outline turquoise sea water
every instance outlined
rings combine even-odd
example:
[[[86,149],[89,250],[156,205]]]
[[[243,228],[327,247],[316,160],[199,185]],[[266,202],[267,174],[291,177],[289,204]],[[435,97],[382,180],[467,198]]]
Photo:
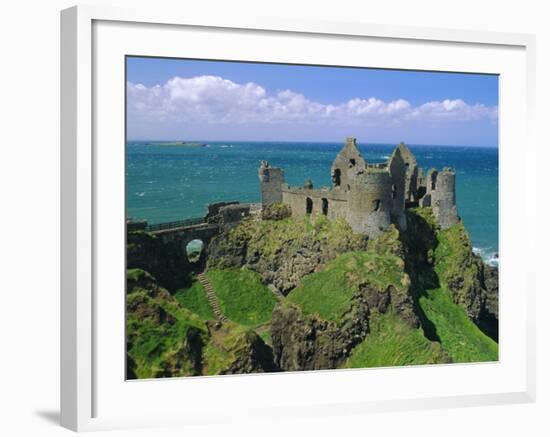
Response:
[[[145,219],[151,224],[205,215],[206,204],[218,201],[238,200],[242,202],[259,202],[260,198],[257,170],[261,160],[268,160],[272,166],[284,168],[286,181],[291,185],[301,185],[310,177],[315,187],[330,186],[330,166],[341,147],[343,143],[264,142],[233,142],[209,142],[207,147],[192,148],[163,146],[150,142],[128,142],[126,175],[127,215],[135,219]],[[458,210],[470,234],[475,247],[488,262],[497,263],[495,256],[498,251],[498,149],[493,148],[408,145],[423,169],[451,167],[457,171],[456,189]],[[359,144],[359,148],[368,162],[378,162],[385,161],[395,146],[386,144]]]

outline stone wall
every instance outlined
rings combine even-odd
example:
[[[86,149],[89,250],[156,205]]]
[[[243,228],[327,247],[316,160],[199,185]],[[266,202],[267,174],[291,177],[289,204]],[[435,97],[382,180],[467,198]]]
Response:
[[[389,160],[388,167],[391,177],[391,182],[392,186],[391,190],[392,200],[392,207],[391,214],[393,218],[397,223],[400,229],[406,230],[405,205],[405,194],[407,169],[399,148],[396,148]]]
[[[259,170],[258,177],[259,175],[262,204],[265,205],[282,202],[282,186],[284,183],[284,171],[280,168],[271,167],[267,161],[262,161]]]
[[[447,168],[437,174],[435,185],[435,189],[432,188],[431,193],[431,203],[435,217],[439,225],[443,230],[459,222],[459,219],[456,206],[455,185],[455,172]]]
[[[348,221],[354,232],[365,234],[372,238],[376,237],[388,228],[391,223],[391,212],[393,204],[392,199],[391,188],[392,184],[389,172],[382,170],[371,170],[358,176],[352,183],[349,201]]]
[[[321,189],[291,188],[287,186],[283,186],[282,195],[282,202],[290,206],[293,217],[299,218],[309,214],[313,217],[325,215],[330,219],[347,218],[348,204],[348,197],[346,193],[325,188]]]
[[[347,138],[346,143],[344,147],[337,156],[331,168],[331,173],[333,188],[347,192],[350,191],[351,183],[357,174],[364,172],[366,166],[366,162],[357,148],[355,138]]]
[[[388,161],[383,163],[367,163],[358,150],[355,138],[347,138],[345,145],[336,157],[331,168],[332,188],[314,189],[312,182],[308,180],[303,187],[289,187],[284,181],[283,169],[271,167],[267,161],[262,161],[259,170],[259,175],[263,205],[283,203],[289,206],[293,217],[315,216],[324,215],[331,219],[345,218],[356,233],[361,233],[373,238],[388,228],[392,221],[396,223],[402,231],[407,227],[405,208],[432,206],[439,225],[443,228],[451,226],[459,221],[455,199],[455,173],[449,169],[445,169],[439,174],[434,168],[425,176],[411,151],[402,142],[397,146]]]

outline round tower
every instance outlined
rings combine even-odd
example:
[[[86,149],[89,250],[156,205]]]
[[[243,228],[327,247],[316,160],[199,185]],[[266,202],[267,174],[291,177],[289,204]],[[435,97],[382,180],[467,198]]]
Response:
[[[388,228],[391,222],[390,215],[393,207],[392,190],[392,180],[389,172],[385,170],[373,169],[369,169],[358,176],[352,181],[349,197],[348,222],[351,226],[354,232],[365,234],[372,238],[377,236]]]
[[[431,203],[435,217],[439,225],[444,229],[456,224],[459,220],[456,205],[455,182],[456,177],[455,172],[448,168],[446,168],[437,174],[431,190]]]

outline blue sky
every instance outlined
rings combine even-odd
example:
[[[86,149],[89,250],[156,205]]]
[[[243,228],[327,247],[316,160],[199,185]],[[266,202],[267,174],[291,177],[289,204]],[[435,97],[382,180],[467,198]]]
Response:
[[[356,136],[363,142],[405,142],[415,144],[498,146],[498,76],[491,75],[289,65],[131,57],[127,59],[128,103],[128,139],[239,140],[280,141],[340,141],[346,136]]]

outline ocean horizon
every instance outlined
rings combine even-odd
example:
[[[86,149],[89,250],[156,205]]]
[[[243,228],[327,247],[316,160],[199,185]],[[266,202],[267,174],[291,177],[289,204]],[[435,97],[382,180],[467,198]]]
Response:
[[[218,141],[190,140],[185,142],[205,143],[206,147],[163,146],[171,140],[149,140],[145,141],[128,141],[126,151],[126,202],[127,216],[139,220],[146,220],[151,224],[203,216],[209,203],[224,201],[259,202],[260,196],[257,172],[260,162],[267,159],[272,166],[284,168],[286,181],[292,186],[301,186],[306,179],[312,179],[314,187],[331,186],[330,169],[332,162],[343,145],[342,142],[266,141]],[[458,211],[471,237],[475,249],[489,264],[498,265],[498,147],[488,146],[475,146],[406,144],[415,156],[419,165],[427,172],[431,168],[452,167],[456,172],[456,190]],[[382,162],[388,159],[396,144],[372,143],[358,143],[358,148],[368,162]]]

